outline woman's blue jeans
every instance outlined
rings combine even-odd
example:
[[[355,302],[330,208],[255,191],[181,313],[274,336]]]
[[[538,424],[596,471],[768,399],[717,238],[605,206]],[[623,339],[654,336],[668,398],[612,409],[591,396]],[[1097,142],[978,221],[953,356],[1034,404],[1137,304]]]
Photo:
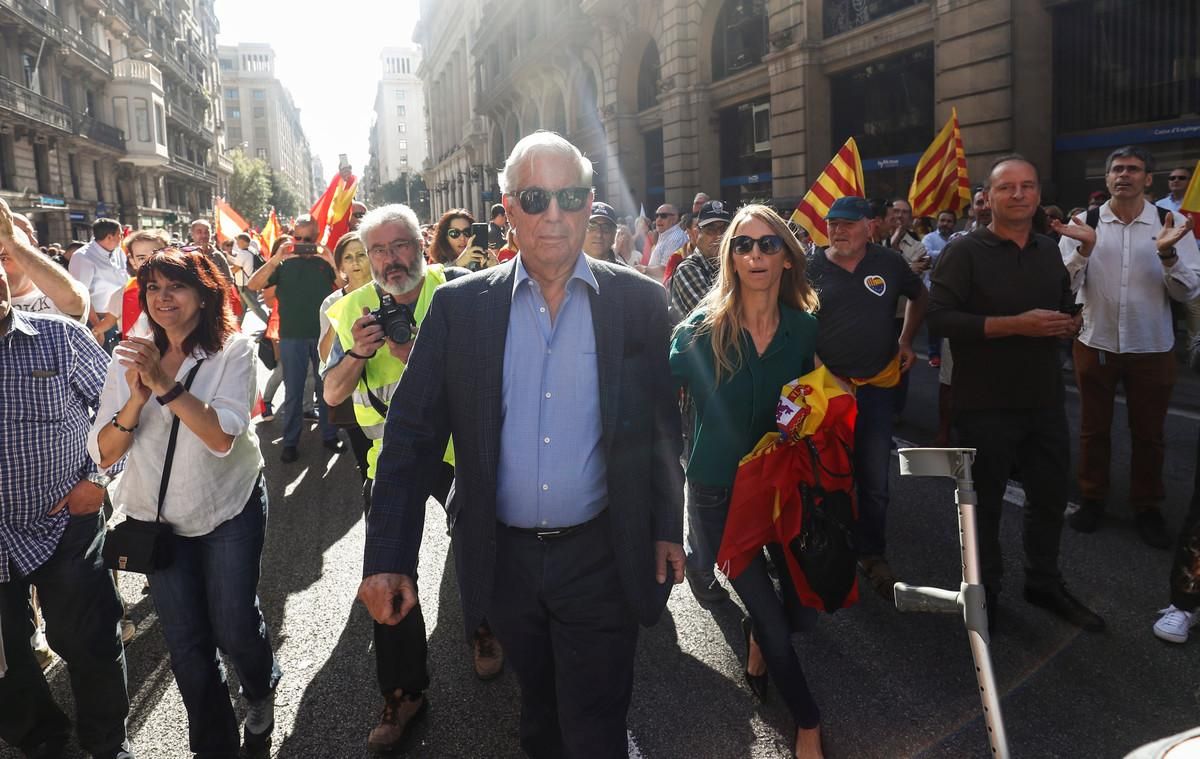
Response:
[[[243,511],[202,537],[174,537],[172,565],[149,576],[151,593],[170,655],[171,664],[188,716],[191,751],[198,753],[237,753],[240,743],[238,725],[230,698],[220,651],[225,653],[235,666],[245,699],[256,701],[271,695],[281,674],[274,657],[265,620],[259,608],[257,593],[268,508],[266,485],[261,475]]]

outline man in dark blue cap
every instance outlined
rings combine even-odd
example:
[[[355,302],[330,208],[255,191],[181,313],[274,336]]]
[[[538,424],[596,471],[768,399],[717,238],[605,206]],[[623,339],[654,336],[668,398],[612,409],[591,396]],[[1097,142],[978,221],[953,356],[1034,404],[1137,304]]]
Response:
[[[702,205],[698,215],[698,231],[695,250],[678,264],[670,281],[670,313],[675,322],[681,321],[711,289],[715,283],[719,269],[719,249],[721,241],[732,219],[731,208],[721,200],[709,200]]]
[[[820,297],[817,355],[836,376],[855,380],[858,411],[855,436],[855,477],[859,510],[856,538],[860,569],[881,597],[891,600],[896,579],[884,555],[893,427],[894,395],[900,379],[915,363],[912,341],[924,317],[928,295],[922,279],[898,252],[870,242],[871,205],[861,197],[841,197],[833,203],[826,216],[830,246],[815,253],[808,266],[809,278]],[[904,326],[897,341],[893,321],[901,295],[909,299],[904,309]]]
[[[584,252],[590,257],[620,265],[628,265],[615,254],[613,247],[617,229],[617,216],[615,210],[608,204],[598,201],[594,201],[588,223],[583,248]]]

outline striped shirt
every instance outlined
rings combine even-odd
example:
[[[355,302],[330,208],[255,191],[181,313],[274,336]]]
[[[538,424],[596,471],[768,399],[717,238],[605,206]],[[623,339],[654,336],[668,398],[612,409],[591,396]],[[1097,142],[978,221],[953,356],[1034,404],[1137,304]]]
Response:
[[[0,583],[8,581],[11,567],[24,577],[51,558],[70,518],[66,508],[52,516],[47,512],[87,475],[97,471],[86,450],[86,439],[102,388],[109,359],[89,332],[75,321],[55,316],[28,314],[13,309],[6,334],[0,335],[0,428],[4,443],[0,447]],[[115,474],[124,466],[121,462],[108,471]]]

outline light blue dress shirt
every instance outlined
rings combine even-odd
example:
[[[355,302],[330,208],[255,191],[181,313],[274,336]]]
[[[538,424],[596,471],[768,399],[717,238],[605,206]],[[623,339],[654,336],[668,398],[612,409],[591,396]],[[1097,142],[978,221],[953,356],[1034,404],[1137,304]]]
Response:
[[[607,506],[606,463],[603,449],[598,370],[589,287],[598,292],[597,282],[581,252],[554,322],[538,283],[529,276],[518,254],[503,361],[502,422],[498,470],[497,517],[503,524],[524,528],[556,528],[583,524],[598,515]]]

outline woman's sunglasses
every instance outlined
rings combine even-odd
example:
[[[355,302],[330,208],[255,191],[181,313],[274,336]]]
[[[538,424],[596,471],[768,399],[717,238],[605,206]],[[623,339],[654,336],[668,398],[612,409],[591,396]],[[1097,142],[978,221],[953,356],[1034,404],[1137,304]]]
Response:
[[[751,253],[756,244],[761,253],[769,256],[774,255],[783,250],[785,246],[782,238],[776,235],[766,235],[756,239],[746,235],[737,235],[732,238],[731,243],[735,252],[741,255],[747,255]]]
[[[449,239],[457,239],[461,237],[471,237],[471,230],[468,228],[464,229],[454,228],[448,228],[446,234]]]
[[[565,212],[574,212],[580,210],[586,202],[591,192],[591,188],[585,187],[574,187],[551,191],[542,188],[532,187],[517,192],[516,196],[523,211],[528,214],[535,215],[545,212],[549,207],[552,198],[556,199],[561,210]]]

